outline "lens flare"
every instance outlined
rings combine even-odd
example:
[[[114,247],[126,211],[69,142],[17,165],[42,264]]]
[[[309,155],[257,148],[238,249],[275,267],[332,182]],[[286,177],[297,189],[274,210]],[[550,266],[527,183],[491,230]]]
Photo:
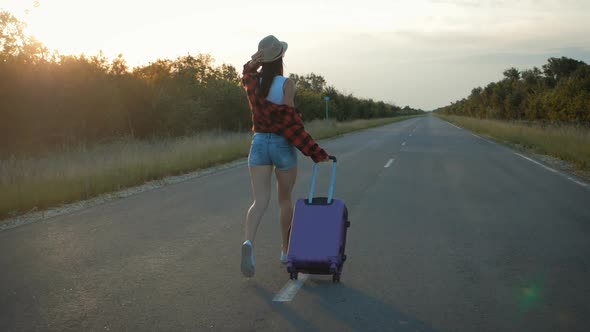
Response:
[[[542,296],[542,277],[536,280],[529,283],[525,286],[521,287],[518,295],[519,299],[519,304],[520,308],[523,312],[527,312],[535,308],[541,302]]]

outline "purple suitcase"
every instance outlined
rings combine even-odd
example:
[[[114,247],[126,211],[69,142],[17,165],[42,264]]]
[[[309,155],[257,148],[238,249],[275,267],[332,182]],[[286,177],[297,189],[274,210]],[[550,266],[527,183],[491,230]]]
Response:
[[[332,275],[333,282],[339,282],[343,264],[346,259],[345,250],[347,229],[350,225],[347,208],[342,200],[332,198],[333,194],[336,169],[336,158],[332,156],[329,158],[333,161],[329,197],[313,197],[316,177],[317,177],[318,164],[314,164],[309,197],[305,199],[300,199],[296,202],[290,236],[287,267],[291,279],[297,279],[297,273]]]

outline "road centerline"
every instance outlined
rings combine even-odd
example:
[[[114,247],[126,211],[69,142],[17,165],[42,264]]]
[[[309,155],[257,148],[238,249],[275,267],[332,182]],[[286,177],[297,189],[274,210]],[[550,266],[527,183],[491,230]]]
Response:
[[[289,280],[285,285],[273,299],[273,302],[288,302],[292,300],[303,285],[304,282],[309,278],[308,274],[298,273],[298,280]]]
[[[389,161],[385,164],[384,168],[386,168],[390,167],[393,162],[394,162],[394,158],[393,158],[389,159]]]

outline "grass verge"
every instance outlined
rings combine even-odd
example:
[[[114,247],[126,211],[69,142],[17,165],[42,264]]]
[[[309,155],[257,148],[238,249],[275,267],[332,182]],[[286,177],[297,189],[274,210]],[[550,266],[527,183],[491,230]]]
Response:
[[[169,176],[182,174],[229,162],[247,156],[251,137],[250,133],[210,133],[190,137],[148,142],[128,139],[103,145],[70,147],[41,158],[8,157],[0,160],[0,220],[9,217],[13,217],[30,211],[41,210],[93,197]],[[341,122],[313,121],[305,126],[315,139],[324,139],[351,132],[405,120],[414,116]]]
[[[443,115],[437,114],[438,117],[454,124],[501,143],[510,145],[519,149],[539,154],[555,157],[572,164],[578,174],[586,177],[590,172],[590,129],[563,125],[559,126],[543,126],[532,124],[523,124],[514,122],[478,119],[468,117]]]

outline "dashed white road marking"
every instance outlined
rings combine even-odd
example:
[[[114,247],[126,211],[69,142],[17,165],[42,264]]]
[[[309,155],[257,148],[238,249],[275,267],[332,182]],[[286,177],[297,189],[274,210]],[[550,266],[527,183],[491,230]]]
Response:
[[[298,280],[290,280],[279,292],[273,299],[273,302],[288,302],[292,300],[303,285],[304,282],[309,278],[308,274],[298,273]]]
[[[405,146],[406,144],[406,142],[404,142],[403,141],[402,146]]]
[[[547,166],[521,154],[514,152],[514,154],[535,164],[536,164],[549,171],[563,176],[567,179],[577,184],[586,188],[590,187],[589,185],[583,182],[579,181],[574,178],[560,172],[552,168]]]
[[[391,166],[391,165],[394,161],[393,157],[392,159],[388,159],[390,160],[385,164],[384,168],[387,168]]]

